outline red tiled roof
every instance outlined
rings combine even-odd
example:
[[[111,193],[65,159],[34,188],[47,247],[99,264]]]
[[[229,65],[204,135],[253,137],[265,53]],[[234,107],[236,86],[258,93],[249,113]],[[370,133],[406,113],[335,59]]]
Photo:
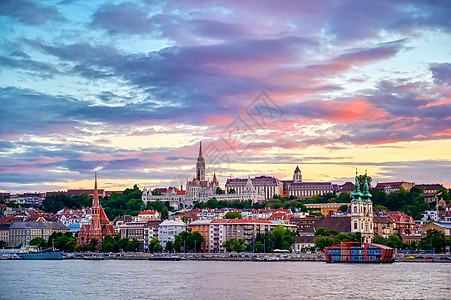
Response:
[[[137,215],[153,215],[157,213],[158,212],[151,210],[153,211],[142,211]]]

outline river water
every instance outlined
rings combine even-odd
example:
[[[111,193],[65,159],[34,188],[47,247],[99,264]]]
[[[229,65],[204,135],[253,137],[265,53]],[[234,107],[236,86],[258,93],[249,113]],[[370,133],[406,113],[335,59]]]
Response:
[[[232,262],[210,261],[124,261],[109,260],[97,261],[73,260],[51,261],[22,261],[0,261],[0,299],[247,299],[428,299],[451,299],[450,275],[451,264],[443,263],[403,263],[366,265],[362,264],[327,264],[323,262]]]

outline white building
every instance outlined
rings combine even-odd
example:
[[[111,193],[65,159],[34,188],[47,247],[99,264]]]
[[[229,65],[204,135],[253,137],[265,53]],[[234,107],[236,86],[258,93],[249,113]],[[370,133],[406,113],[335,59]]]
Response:
[[[279,180],[277,178],[265,176],[256,177],[251,179],[252,185],[256,189],[257,193],[264,195],[264,200],[271,199],[275,195],[281,195],[283,188],[283,183]],[[246,192],[248,183],[248,179],[234,178],[236,179],[228,179],[225,186],[227,193],[232,189],[235,190],[236,194],[240,194]]]
[[[165,202],[169,202],[169,205],[176,210],[184,209],[189,206],[185,200],[185,191],[180,191],[174,188],[174,187],[167,189],[165,193],[153,195],[151,189],[148,189],[145,187],[142,194],[142,201],[146,207],[148,202],[154,202],[159,201],[164,204]]]
[[[160,218],[160,214],[158,211],[152,210],[150,211],[142,211],[138,214],[137,219],[138,222],[143,221],[148,221],[159,220]]]
[[[245,200],[252,200],[252,203],[265,201],[265,195],[262,189],[259,193],[257,188],[253,185],[252,181],[249,177],[244,188],[240,189],[240,193],[215,195],[215,198],[219,201],[230,201],[237,200],[241,202]],[[226,191],[227,193],[227,189],[226,187]]]
[[[167,242],[169,241],[174,242],[175,240],[175,236],[184,231],[186,231],[187,227],[187,226],[183,221],[179,220],[165,220],[159,225],[158,234],[158,238],[162,246],[165,247]]]
[[[373,235],[373,204],[370,199],[372,195],[369,192],[367,179],[365,181],[363,190],[363,194],[360,190],[358,178],[356,173],[354,193],[353,191],[352,195],[353,199],[351,202],[351,233],[361,232],[362,237],[366,243],[370,243],[372,239]]]

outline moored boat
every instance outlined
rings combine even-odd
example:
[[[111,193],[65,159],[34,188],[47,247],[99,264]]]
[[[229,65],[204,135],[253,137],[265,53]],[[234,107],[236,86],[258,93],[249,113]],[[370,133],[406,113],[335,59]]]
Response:
[[[63,259],[63,251],[47,249],[45,250],[41,250],[34,248],[29,248],[25,249],[21,249],[17,254],[21,259],[28,260],[59,260]]]
[[[331,263],[390,263],[394,262],[393,256],[394,254],[394,249],[384,245],[376,244],[363,243],[353,242],[343,242],[339,244],[325,248],[324,251],[326,262]]]

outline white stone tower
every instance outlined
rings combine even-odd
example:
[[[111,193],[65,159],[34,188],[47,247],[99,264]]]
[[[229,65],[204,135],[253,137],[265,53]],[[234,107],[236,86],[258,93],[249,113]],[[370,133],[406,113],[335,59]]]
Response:
[[[369,192],[368,182],[365,177],[363,192],[360,192],[360,190],[357,172],[356,171],[355,186],[354,190],[352,194],[351,211],[351,233],[360,232],[362,235],[363,242],[370,243],[373,237],[373,204],[370,198],[372,196]]]

